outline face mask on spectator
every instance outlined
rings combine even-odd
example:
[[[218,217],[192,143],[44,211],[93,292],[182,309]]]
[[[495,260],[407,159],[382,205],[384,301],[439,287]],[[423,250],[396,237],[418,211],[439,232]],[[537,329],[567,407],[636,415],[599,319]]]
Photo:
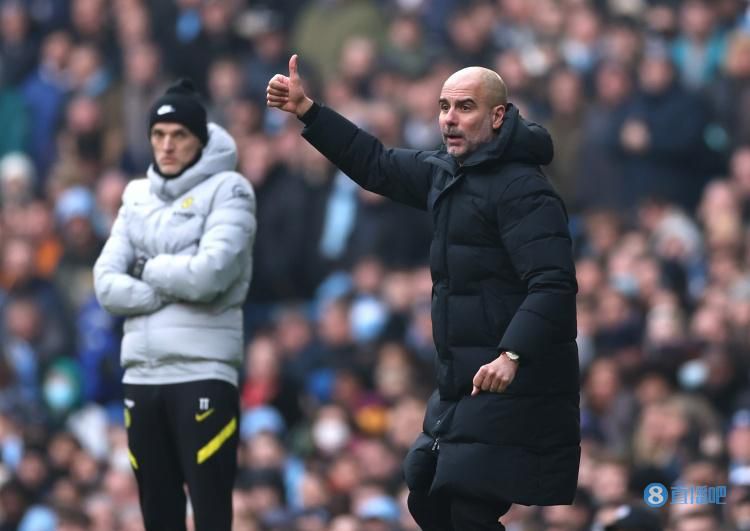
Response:
[[[127,448],[119,448],[114,450],[110,456],[109,461],[110,466],[114,469],[117,470],[129,472],[131,468],[130,458],[128,454]]]
[[[352,307],[351,316],[351,325],[353,335],[356,341],[367,341],[374,340],[382,330],[387,320],[387,314],[383,305],[373,297],[368,297],[356,302]]]
[[[316,447],[325,453],[333,453],[339,451],[347,443],[350,433],[348,426],[344,422],[334,419],[322,419],[315,423],[312,430],[312,436]]]
[[[52,410],[59,412],[70,408],[73,404],[75,400],[75,390],[71,382],[65,378],[60,376],[54,376],[45,383],[44,389],[44,393],[47,403]]]
[[[626,296],[633,296],[637,295],[639,287],[637,278],[635,276],[628,274],[619,274],[611,278],[611,284],[614,289]]]
[[[4,463],[8,465],[11,469],[15,470],[20,462],[23,455],[24,447],[23,440],[16,435],[9,435],[4,438],[2,445],[2,459]]]
[[[682,365],[682,366],[679,370],[678,375],[678,379],[682,388],[685,389],[697,389],[703,386],[707,380],[709,371],[704,361],[700,360],[692,360]]]

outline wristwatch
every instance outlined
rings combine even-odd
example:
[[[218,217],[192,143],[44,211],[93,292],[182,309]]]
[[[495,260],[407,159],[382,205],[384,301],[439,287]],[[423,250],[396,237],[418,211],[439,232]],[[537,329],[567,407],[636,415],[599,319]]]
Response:
[[[510,351],[503,351],[500,355],[505,354],[511,361],[518,362],[520,361],[520,357],[517,353]]]
[[[145,266],[148,259],[144,256],[139,256],[131,266],[128,271],[129,275],[137,279],[141,279],[142,277]]]

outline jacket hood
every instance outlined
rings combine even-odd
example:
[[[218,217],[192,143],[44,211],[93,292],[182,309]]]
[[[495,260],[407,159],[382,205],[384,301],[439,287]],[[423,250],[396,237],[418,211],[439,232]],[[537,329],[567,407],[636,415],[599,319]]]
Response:
[[[507,106],[505,116],[498,135],[492,140],[482,146],[465,160],[463,166],[477,165],[487,162],[521,162],[536,165],[547,165],[553,160],[553,146],[551,137],[545,128],[533,122],[528,121],[521,117],[519,109],[510,102]]]
[[[152,191],[161,198],[171,200],[180,196],[207,178],[218,173],[226,171],[232,171],[236,168],[237,160],[237,147],[235,142],[226,130],[214,123],[208,123],[209,140],[203,149],[199,160],[176,178],[166,179],[157,172],[153,163],[149,166],[147,173]]]

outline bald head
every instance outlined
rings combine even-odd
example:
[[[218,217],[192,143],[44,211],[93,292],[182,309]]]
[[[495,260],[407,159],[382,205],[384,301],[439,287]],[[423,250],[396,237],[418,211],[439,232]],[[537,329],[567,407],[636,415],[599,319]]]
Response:
[[[486,98],[486,102],[490,107],[507,104],[507,86],[499,74],[492,70],[483,67],[473,66],[459,70],[453,74],[445,81],[444,86],[450,88],[472,86],[479,90],[482,96]]]
[[[498,134],[503,121],[507,104],[507,88],[500,76],[494,71],[480,67],[470,67],[455,72],[444,82],[439,100],[440,112],[438,120],[447,152],[460,162],[464,160],[474,152],[483,144],[489,142]]]

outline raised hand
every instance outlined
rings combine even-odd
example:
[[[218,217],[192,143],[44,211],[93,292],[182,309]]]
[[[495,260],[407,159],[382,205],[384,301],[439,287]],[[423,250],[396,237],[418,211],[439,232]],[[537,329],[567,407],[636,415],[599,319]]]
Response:
[[[303,115],[308,111],[314,102],[306,96],[302,84],[298,71],[298,57],[295,53],[289,60],[289,76],[278,74],[274,75],[269,82],[267,88],[267,106],[278,108],[287,112],[293,113],[299,117]]]

